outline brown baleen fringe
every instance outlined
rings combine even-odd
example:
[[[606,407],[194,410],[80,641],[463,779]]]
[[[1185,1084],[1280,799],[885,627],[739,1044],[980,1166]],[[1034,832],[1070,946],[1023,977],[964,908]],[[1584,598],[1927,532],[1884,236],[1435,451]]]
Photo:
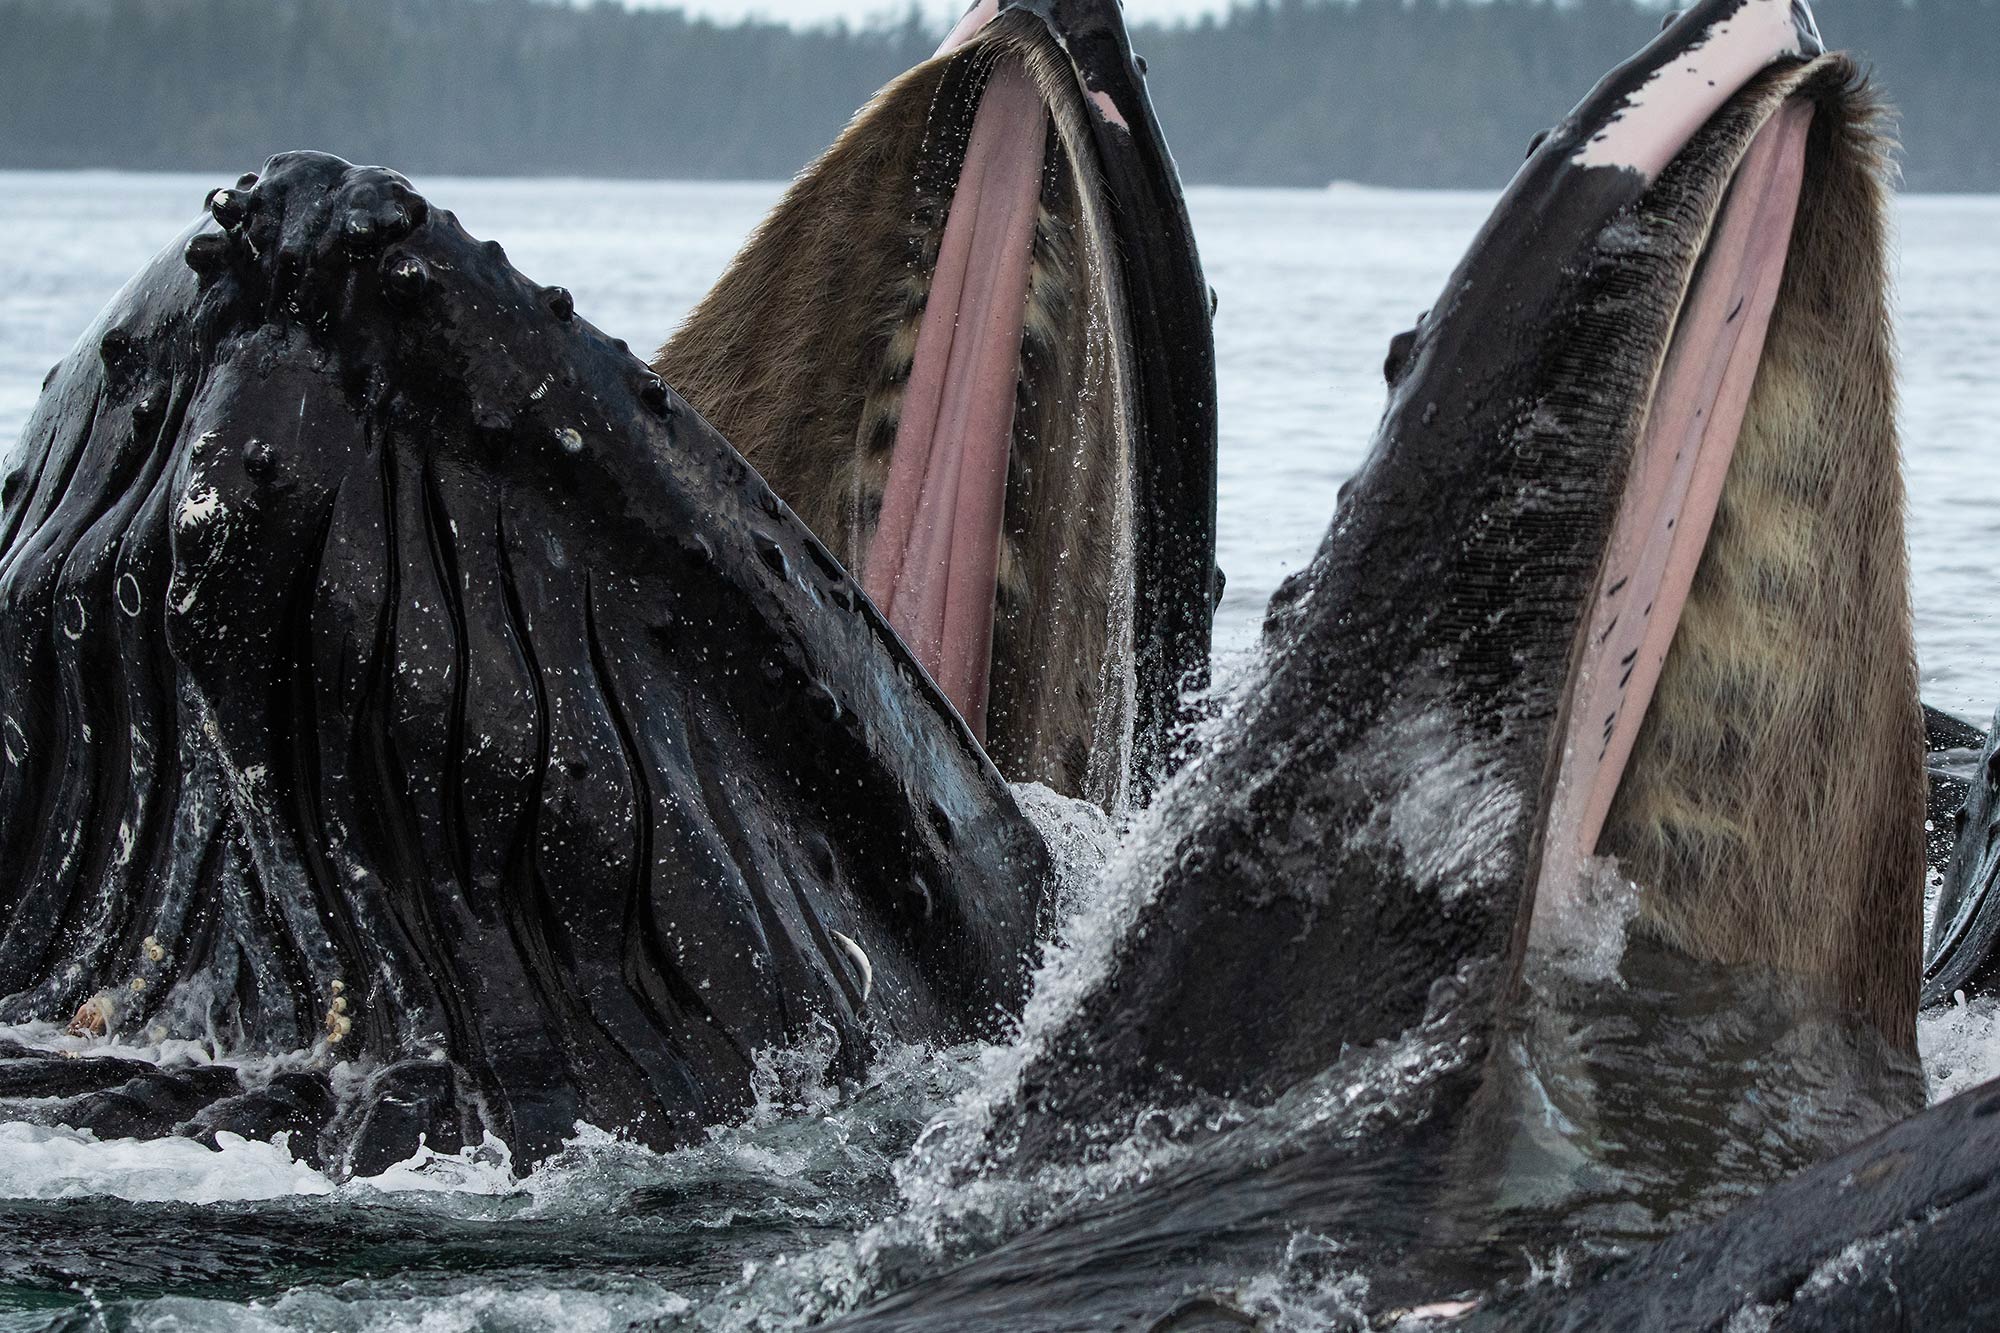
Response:
[[[1872,1021],[1900,1048],[1914,1050],[1920,965],[1925,776],[1910,605],[1886,267],[1886,211],[1891,172],[1884,105],[1844,59],[1819,64],[1794,93],[1818,104],[1790,257],[1739,445],[1675,641],[1599,847],[1645,888],[1641,921],[1670,944],[1707,960],[1768,965]]]
[[[863,503],[879,508],[898,413],[949,199],[926,196],[919,168],[945,65],[934,60],[902,76],[859,113],[824,156],[801,175],[712,289],[655,357],[653,366],[733,444],[841,559],[858,568]]]
[[[724,433],[842,560],[859,570],[875,528],[935,260],[980,89],[998,60],[1020,60],[1052,110],[1048,166],[1036,229],[1007,492],[986,746],[1005,776],[1115,805],[1121,797],[1129,733],[1130,478],[1117,277],[1079,96],[1066,60],[1029,16],[997,20],[974,45],[914,69],[877,95],[794,185],[709,294],[655,358],[655,368]]]

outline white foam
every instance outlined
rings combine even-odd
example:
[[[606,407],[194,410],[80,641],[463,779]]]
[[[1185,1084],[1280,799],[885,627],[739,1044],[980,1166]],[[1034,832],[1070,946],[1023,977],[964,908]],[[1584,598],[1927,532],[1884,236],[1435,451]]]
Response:
[[[686,1314],[693,1306],[687,1298],[642,1278],[620,1278],[572,1287],[523,1289],[483,1284],[441,1294],[358,1296],[352,1288],[295,1291],[271,1301],[254,1301],[244,1305],[179,1297],[158,1300],[124,1313],[120,1326],[143,1330],[246,1333],[302,1328],[345,1333],[507,1333],[517,1330],[559,1329],[581,1333],[622,1330],[653,1320]]]
[[[215,1149],[187,1138],[101,1139],[89,1131],[16,1122],[0,1123],[0,1198],[46,1200],[109,1196],[135,1202],[176,1202],[199,1205],[339,1194],[347,1202],[364,1202],[374,1195],[453,1194],[494,1197],[533,1191],[527,1183],[515,1179],[508,1149],[490,1136],[479,1146],[448,1154],[425,1147],[377,1175],[339,1184],[295,1156],[285,1133],[266,1143],[219,1131]],[[581,1126],[571,1146],[589,1146],[611,1137]]]
[[[222,1050],[214,1037],[193,1038],[172,1036],[168,1020],[148,1026],[141,1031],[98,1037],[76,1034],[61,1025],[44,1021],[0,1027],[0,1042],[10,1042],[41,1053],[83,1060],[113,1059],[140,1062],[171,1070],[205,1066],[232,1067],[247,1088],[261,1088],[280,1074],[314,1068],[325,1069],[337,1093],[359,1086],[367,1073],[350,1061],[328,1062],[328,1048],[323,1040],[310,1049],[274,1054],[233,1055]],[[115,1007],[122,997],[115,992],[99,997]]]
[[[840,1036],[830,1023],[815,1017],[813,1030],[792,1046],[762,1048],[754,1053],[751,1081],[755,1102],[747,1123],[750,1127],[766,1127],[792,1116],[824,1117],[840,1102],[841,1088],[829,1074],[840,1052]]]
[[[1095,803],[1063,795],[1040,783],[1011,784],[1018,805],[1041,834],[1049,850],[1057,885],[1057,915],[1066,918],[1081,909],[1100,881],[1109,858],[1117,846],[1121,824]]]
[[[1369,1281],[1345,1256],[1346,1245],[1326,1236],[1304,1231],[1292,1235],[1275,1269],[1252,1277],[1231,1293],[1230,1305],[1243,1315],[1255,1318],[1256,1327],[1278,1333],[1313,1333],[1330,1328],[1369,1326]]]
[[[1521,817],[1522,793],[1507,777],[1497,747],[1469,733],[1442,709],[1428,709],[1388,720],[1343,759],[1350,781],[1381,796],[1375,813],[1354,836],[1355,846],[1397,853],[1411,879],[1451,901],[1487,877],[1503,876],[1510,870],[1509,832]]]
[[[12,1042],[36,1051],[80,1059],[118,1059],[139,1061],[171,1068],[230,1063],[248,1071],[268,1068],[270,1072],[299,1063],[305,1056],[237,1062],[219,1060],[215,1050],[209,1042],[169,1037],[163,1029],[132,1039],[113,1037],[102,1038],[74,1035],[53,1022],[35,1022],[10,1026],[0,1026],[0,1041]]]
[[[1777,1317],[1785,1312],[1785,1305],[1759,1304],[1737,1308],[1724,1327],[1723,1333],[1771,1333]]]
[[[1529,939],[1534,961],[1545,963],[1578,981],[1601,982],[1615,979],[1626,948],[1627,928],[1639,909],[1640,887],[1623,874],[1613,857],[1588,857],[1578,865],[1572,886],[1538,900]]]
[[[479,1145],[448,1154],[426,1146],[378,1174],[339,1182],[297,1158],[284,1134],[269,1143],[218,1133],[216,1150],[188,1138],[102,1139],[89,1131],[24,1121],[0,1122],[0,1198],[46,1200],[97,1197],[203,1205],[326,1196],[357,1205],[416,1195],[433,1196],[464,1220],[601,1211],[608,1196],[621,1196],[642,1181],[745,1173],[775,1180],[889,1169],[873,1141],[875,1118],[915,1097],[920,1117],[961,1089],[971,1052],[885,1044],[861,1083],[842,1083],[828,1075],[838,1051],[838,1036],[827,1026],[793,1047],[759,1051],[753,1081],[758,1101],[741,1123],[710,1128],[705,1142],[663,1153],[584,1124],[532,1173],[517,1177],[509,1147],[490,1135]],[[176,1041],[138,1045],[69,1036],[50,1023],[0,1028],[0,1037],[79,1059],[121,1057],[172,1067],[215,1063],[234,1064],[252,1084],[259,1075],[314,1061],[314,1052],[243,1062],[220,1060],[202,1043]],[[359,1067],[342,1063],[329,1070],[337,1097],[349,1097],[365,1080]],[[48,1100],[14,1098],[16,1114],[31,1115]]]
[[[1933,1104],[2000,1076],[2000,1001],[1984,998],[1966,1001],[1961,993],[1949,1004],[1918,1015],[1918,1043]]]
[[[9,1122],[0,1126],[0,1197],[42,1200],[111,1196],[135,1202],[181,1202],[199,1205],[331,1194],[336,1188],[324,1175],[297,1161],[283,1142],[253,1142],[228,1133],[217,1134],[219,1151],[187,1139],[101,1141],[88,1132]]]

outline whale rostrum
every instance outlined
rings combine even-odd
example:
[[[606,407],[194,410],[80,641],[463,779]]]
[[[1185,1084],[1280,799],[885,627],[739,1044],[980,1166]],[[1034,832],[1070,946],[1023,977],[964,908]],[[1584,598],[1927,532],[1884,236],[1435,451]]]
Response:
[[[324,1153],[344,1169],[496,1134],[533,1162],[587,1121],[672,1146],[747,1108],[758,1053],[833,1032],[836,1074],[860,1070],[878,1041],[949,1041],[995,1032],[1019,1002],[1046,904],[1046,853],[993,766],[845,570],[719,435],[639,361],[575,315],[566,293],[531,283],[391,173],[302,152],[210,198],[210,216],[137,277],[55,374],[8,485],[0,590],[6,768],[0,775],[0,1017],[65,1022],[130,1044],[194,1038],[235,1056],[305,1051],[373,1073]],[[237,1125],[197,1106],[247,1090],[206,1088],[159,1110],[155,1131]]]

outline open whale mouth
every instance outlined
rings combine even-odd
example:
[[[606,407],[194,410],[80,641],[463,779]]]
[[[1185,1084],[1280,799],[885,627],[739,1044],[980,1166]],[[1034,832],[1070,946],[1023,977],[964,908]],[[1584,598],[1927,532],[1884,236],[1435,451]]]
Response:
[[[1401,549],[1436,603],[1424,652],[1475,687],[1501,748],[1518,754],[1523,819],[1516,848],[1540,927],[1573,903],[1587,858],[1610,855],[1642,890],[1641,927],[1698,958],[1763,965],[1811,981],[1906,1045],[1913,1039],[1918,913],[1907,909],[1922,880],[1922,772],[1884,276],[1886,172],[1879,108],[1849,60],[1823,53],[1809,11],[1792,0],[1712,0],[1688,10],[1539,143],[1433,311],[1391,354],[1392,401],[1375,454],[1335,524],[1385,552]]]
[[[1164,793],[1112,896],[1126,919],[1063,977],[1064,1003],[1038,1015],[1012,1099],[983,1134],[997,1160],[1088,1160],[1166,1106],[1200,1139],[1241,1105],[1357,1095],[1350,1058],[1378,1049],[1420,1052],[1422,1093],[1397,1114],[1427,1137],[1467,1108],[1485,1120],[1502,1026],[1513,1022],[1536,912],[1563,912],[1586,858],[1609,853],[1642,888],[1638,922],[1672,953],[1777,972],[1813,983],[1805,1004],[1894,1065],[1913,1047],[1923,790],[1885,282],[1887,175],[1878,109],[1848,61],[1824,55],[1804,10],[1782,0],[1703,0],[1604,82],[1533,150],[1430,312],[1391,348],[1389,403],[1366,463],[1347,485],[1317,555],[1272,600],[1265,662],[1196,768]],[[1843,1021],[1850,1010],[1881,1028],[1890,1050]]]
[[[1133,768],[1154,767],[1183,678],[1205,665],[1213,541],[1213,400],[1207,300],[1178,191],[1113,4],[1039,5],[986,1],[969,12],[936,57],[887,87],[798,183],[703,305],[662,352],[658,368],[731,440],[844,561],[1005,774],[1116,804]]]
[[[1562,909],[1587,854],[1610,854],[1643,889],[1645,926],[1697,958],[1774,966],[1908,1045],[1913,1033],[1923,790],[1890,355],[1885,330],[1879,156],[1866,128],[1874,109],[1843,58],[1811,56],[1809,27],[1801,30],[1799,58],[1758,74],[1661,170],[1654,207],[1693,208],[1702,244],[1686,278],[1637,426],[1619,505],[1574,654],[1542,857],[1536,914]],[[1743,8],[1740,28],[1793,19]],[[1727,171],[1724,191],[1703,187]]]
[[[1577,859],[1595,851],[1655,696],[1715,522],[1732,461],[1745,434],[1752,396],[1777,309],[1806,177],[1808,137],[1816,114],[1813,101],[1793,96],[1770,106],[1742,154],[1685,290],[1666,352],[1652,386],[1586,631],[1580,641],[1543,872],[1544,886],[1553,888],[1575,873]]]

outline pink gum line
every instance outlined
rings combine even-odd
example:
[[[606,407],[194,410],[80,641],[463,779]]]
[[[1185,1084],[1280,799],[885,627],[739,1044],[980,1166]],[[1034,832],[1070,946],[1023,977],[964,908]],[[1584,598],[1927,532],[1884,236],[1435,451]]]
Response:
[[[1034,227],[1039,205],[1048,111],[1019,63],[1008,60],[993,71],[979,105],[943,237],[904,401],[881,516],[865,565],[864,587],[978,737],[984,739],[1000,540]]]
[[[1723,216],[1712,236],[1702,272],[1682,311],[1634,464],[1634,478],[1621,509],[1582,666],[1549,831],[1541,890],[1558,898],[1573,884],[1581,859],[1593,853],[1658,682],[1702,555],[1748,406],[1781,284],[1803,181],[1805,147],[1813,108],[1797,103],[1784,106],[1758,134],[1739,169]]]

